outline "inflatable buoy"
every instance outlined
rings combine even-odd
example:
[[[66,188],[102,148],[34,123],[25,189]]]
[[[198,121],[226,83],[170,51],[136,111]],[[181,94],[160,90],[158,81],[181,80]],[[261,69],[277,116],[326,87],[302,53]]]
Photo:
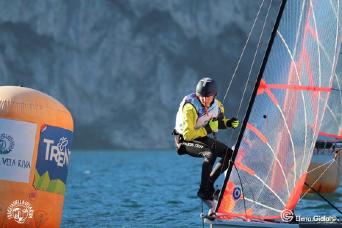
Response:
[[[70,162],[71,148],[73,132],[73,121],[70,112],[59,102],[55,99],[41,92],[29,88],[12,86],[0,86],[0,208],[0,227],[36,227],[59,227],[61,222],[68,169]]]

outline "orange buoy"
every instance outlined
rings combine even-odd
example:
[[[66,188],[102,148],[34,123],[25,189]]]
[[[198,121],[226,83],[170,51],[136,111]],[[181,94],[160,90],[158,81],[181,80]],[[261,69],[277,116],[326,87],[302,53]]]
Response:
[[[13,86],[0,86],[0,201],[0,227],[36,227],[59,227],[61,223],[62,213],[68,168],[70,161],[70,150],[72,142],[73,130],[73,121],[70,112],[59,102],[55,99],[39,91],[28,88]]]

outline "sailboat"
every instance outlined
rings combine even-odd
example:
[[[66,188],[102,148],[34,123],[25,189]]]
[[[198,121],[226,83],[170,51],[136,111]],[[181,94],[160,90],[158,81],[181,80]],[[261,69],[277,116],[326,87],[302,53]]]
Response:
[[[336,191],[340,184],[341,168],[342,140],[342,92],[341,88],[342,84],[342,77],[336,73],[333,80],[333,89],[331,92],[324,116],[322,124],[314,150],[310,166],[309,165],[307,180],[303,190],[303,194],[316,192],[323,193],[331,193]]]
[[[241,128],[240,132],[235,145],[234,151],[216,206],[210,210],[207,222],[213,227],[299,227],[299,224],[288,224],[295,219],[295,208],[300,198],[306,178],[312,155],[332,88],[332,84],[338,59],[341,42],[341,6],[339,0],[282,0],[270,39]]]

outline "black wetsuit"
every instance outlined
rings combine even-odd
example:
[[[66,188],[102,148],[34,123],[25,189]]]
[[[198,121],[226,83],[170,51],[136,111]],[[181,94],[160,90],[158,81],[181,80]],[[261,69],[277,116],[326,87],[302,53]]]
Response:
[[[202,171],[200,188],[199,192],[204,193],[208,197],[212,196],[214,192],[214,184],[218,177],[222,173],[228,168],[229,162],[233,152],[229,147],[215,139],[208,137],[208,136],[197,138],[191,141],[185,141],[181,135],[174,131],[173,133],[175,137],[175,142],[178,154],[180,155],[185,154],[195,157],[203,157]],[[217,157],[221,158],[213,170],[214,164]]]

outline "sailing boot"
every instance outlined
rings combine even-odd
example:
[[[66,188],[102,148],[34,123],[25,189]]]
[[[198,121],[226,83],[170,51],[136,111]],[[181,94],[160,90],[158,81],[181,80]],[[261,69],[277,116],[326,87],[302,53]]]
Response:
[[[208,187],[209,193],[213,196],[215,191],[214,182],[210,179],[209,178],[209,183]]]
[[[199,189],[197,193],[197,196],[203,200],[206,201],[212,201],[214,199],[213,196],[213,192],[212,185],[209,184],[208,181],[204,180],[206,181],[201,181],[201,184]]]
[[[214,200],[218,200],[219,195],[220,191],[221,190],[214,187],[214,183],[212,179],[210,177],[209,184],[209,190],[210,194],[213,198]]]
[[[197,196],[203,200],[205,201],[209,201],[207,200],[212,201],[214,199],[211,193],[207,190],[202,189],[200,188],[197,193]]]

